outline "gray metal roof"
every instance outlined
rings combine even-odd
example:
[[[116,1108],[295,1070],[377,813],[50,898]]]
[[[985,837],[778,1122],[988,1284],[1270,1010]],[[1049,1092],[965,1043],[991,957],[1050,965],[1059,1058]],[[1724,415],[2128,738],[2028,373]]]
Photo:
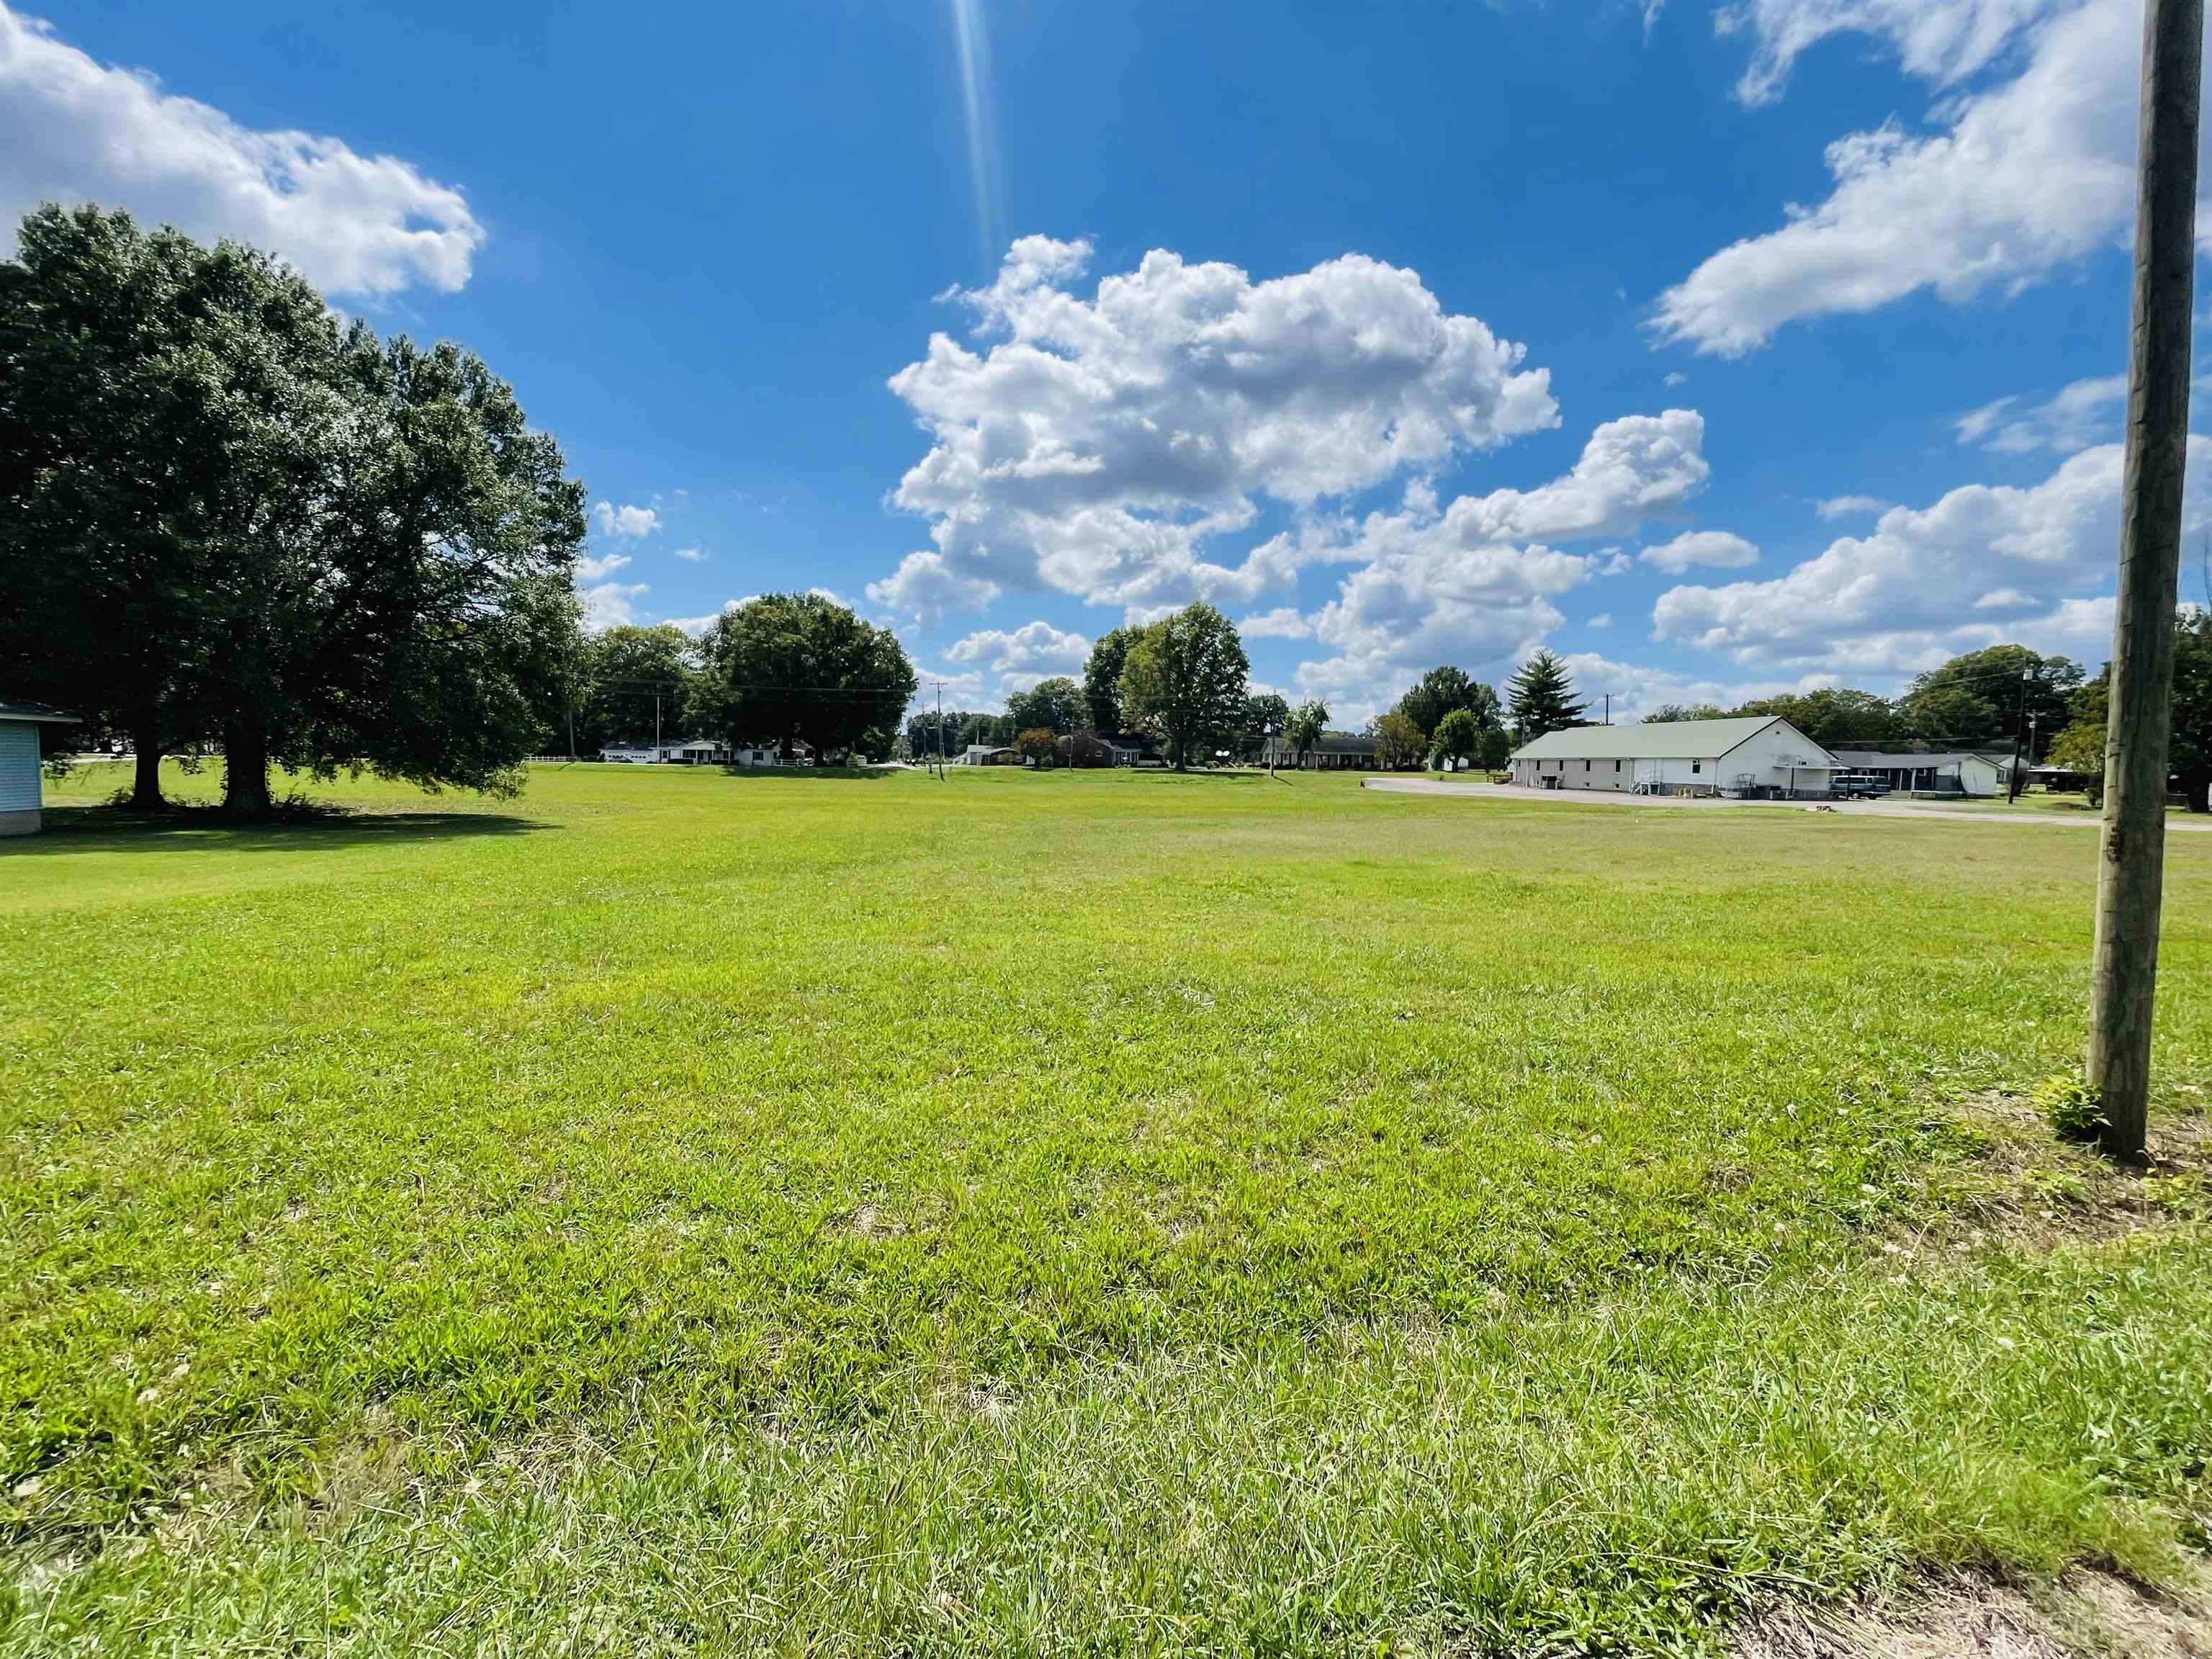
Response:
[[[78,716],[46,704],[25,701],[0,699],[0,720],[72,725],[81,723]]]
[[[1740,716],[1723,719],[1575,727],[1549,733],[1513,751],[1512,759],[1716,759],[1782,719],[1778,716]]]

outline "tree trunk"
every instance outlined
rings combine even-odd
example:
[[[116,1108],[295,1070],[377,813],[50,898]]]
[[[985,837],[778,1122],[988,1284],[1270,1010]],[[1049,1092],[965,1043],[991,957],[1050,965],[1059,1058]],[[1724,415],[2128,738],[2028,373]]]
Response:
[[[249,721],[226,725],[224,735],[225,775],[224,811],[230,817],[244,818],[268,817],[271,811],[267,735],[258,726]]]
[[[160,767],[162,756],[158,714],[149,710],[131,721],[129,728],[134,750],[135,769],[131,805],[135,811],[161,811],[167,807],[160,786]]]

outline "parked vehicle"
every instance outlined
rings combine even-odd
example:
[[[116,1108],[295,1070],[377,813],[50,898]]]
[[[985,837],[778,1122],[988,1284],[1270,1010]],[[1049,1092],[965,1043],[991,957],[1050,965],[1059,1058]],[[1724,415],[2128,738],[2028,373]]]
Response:
[[[1835,775],[1832,781],[1830,791],[1832,795],[1849,799],[1875,799],[1889,793],[1888,786],[1874,775],[1864,773],[1844,773]]]

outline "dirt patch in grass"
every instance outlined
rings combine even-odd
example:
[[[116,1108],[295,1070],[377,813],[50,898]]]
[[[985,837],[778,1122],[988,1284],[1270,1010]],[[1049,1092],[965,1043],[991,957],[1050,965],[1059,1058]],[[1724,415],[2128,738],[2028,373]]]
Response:
[[[2051,1584],[2013,1586],[1984,1578],[1926,1580],[1881,1607],[1783,1609],[1750,1623],[1730,1646],[1734,1659],[2203,1659],[2212,1655],[2212,1607],[2200,1591],[2185,1599],[2152,1596],[2113,1574],[2076,1570]]]
[[[2031,1099],[2017,1095],[1988,1092],[1971,1096],[1954,1108],[1957,1127],[1972,1143],[1968,1158],[1932,1176],[1923,1195],[1935,1202],[1910,1209],[1889,1231],[1893,1245],[1922,1249],[1971,1248],[1990,1241],[2045,1250],[2068,1242],[2120,1237],[2164,1224],[2212,1217],[2212,1119],[2201,1109],[2156,1113],[2149,1132],[2149,1162],[2141,1170],[2118,1167],[2087,1146],[2062,1139]]]

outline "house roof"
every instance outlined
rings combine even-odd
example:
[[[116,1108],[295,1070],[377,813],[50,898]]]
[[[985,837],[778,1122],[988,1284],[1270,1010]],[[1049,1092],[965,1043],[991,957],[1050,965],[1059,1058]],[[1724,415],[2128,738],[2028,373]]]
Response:
[[[78,716],[46,704],[27,701],[0,698],[0,720],[20,721],[72,725],[81,723]]]
[[[1573,727],[1548,733],[1514,750],[1512,759],[1706,759],[1722,757],[1781,719],[1772,715],[1734,717],[1711,720]]]
[[[1368,754],[1375,751],[1376,740],[1371,736],[1327,730],[1312,747],[1314,752]]]

